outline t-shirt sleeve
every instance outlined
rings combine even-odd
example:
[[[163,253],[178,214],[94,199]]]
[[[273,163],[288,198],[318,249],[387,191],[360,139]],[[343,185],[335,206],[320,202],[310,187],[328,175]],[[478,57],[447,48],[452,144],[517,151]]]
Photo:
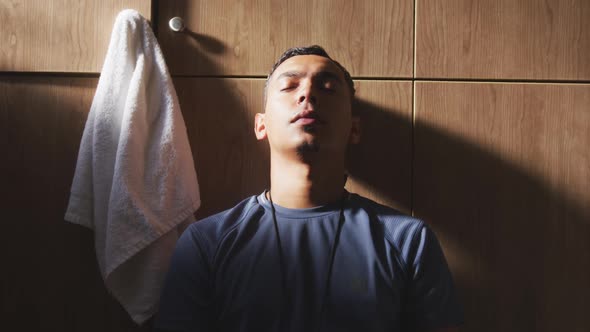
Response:
[[[427,225],[423,225],[414,235],[409,257],[407,262],[410,267],[409,274],[410,278],[406,296],[406,323],[411,326],[412,330],[422,330],[458,326],[463,323],[463,310],[457,297],[452,276],[437,238]]]
[[[210,276],[210,270],[203,240],[196,228],[190,226],[179,239],[172,257],[169,271],[166,277],[161,296],[159,310],[155,320],[154,327],[156,331],[212,331],[213,324],[212,320],[213,314],[212,290]]]

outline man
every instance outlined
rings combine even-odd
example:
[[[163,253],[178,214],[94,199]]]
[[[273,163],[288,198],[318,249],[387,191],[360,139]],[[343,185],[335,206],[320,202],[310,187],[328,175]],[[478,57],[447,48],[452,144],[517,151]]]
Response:
[[[271,189],[259,195],[250,197],[231,209],[192,224],[179,239],[162,295],[155,328],[165,331],[450,331],[462,322],[462,314],[444,256],[435,236],[423,222],[345,190],[345,153],[348,145],[359,141],[359,117],[352,112],[354,85],[348,72],[319,46],[288,49],[275,65],[268,77],[265,92],[265,112],[256,115],[254,132],[259,140],[268,140],[271,154]]]

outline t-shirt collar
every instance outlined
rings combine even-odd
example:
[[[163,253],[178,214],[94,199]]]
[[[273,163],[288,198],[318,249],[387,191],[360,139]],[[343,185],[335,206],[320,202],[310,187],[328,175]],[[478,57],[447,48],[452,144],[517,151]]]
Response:
[[[279,216],[289,218],[308,218],[317,217],[341,211],[340,210],[341,205],[341,198],[340,200],[323,205],[315,207],[298,209],[288,208],[279,205],[274,203],[275,210],[278,217]],[[257,200],[259,204],[269,211],[273,210],[270,203],[266,196],[266,190],[257,196]],[[345,190],[346,197],[350,197],[349,192]]]

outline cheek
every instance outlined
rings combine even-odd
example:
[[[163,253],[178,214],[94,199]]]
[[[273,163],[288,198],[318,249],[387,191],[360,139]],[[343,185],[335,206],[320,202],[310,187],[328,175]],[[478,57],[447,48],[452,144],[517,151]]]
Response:
[[[285,111],[282,111],[279,104],[273,104],[270,100],[265,111],[265,122],[267,133],[270,135],[275,135],[280,132],[284,131],[285,123],[288,122],[288,117]]]
[[[287,94],[283,94],[273,93],[268,96],[266,105],[265,112],[270,113],[284,113],[285,108],[289,107],[290,102],[290,98]]]
[[[350,103],[342,97],[338,97],[330,101],[331,103],[328,108],[335,114],[331,114],[331,116],[335,117],[343,122],[350,122],[352,117],[352,109]]]
[[[335,109],[337,114],[334,114],[332,117],[335,122],[336,126],[338,127],[338,131],[344,133],[342,134],[347,134],[350,130],[352,126],[352,120],[351,107],[349,103],[343,103],[339,102],[334,109]]]
[[[265,110],[266,113],[269,118],[270,126],[283,126],[288,123],[293,115],[294,110],[289,106],[288,101],[285,97],[281,96],[282,97],[276,97],[272,99],[268,100]]]

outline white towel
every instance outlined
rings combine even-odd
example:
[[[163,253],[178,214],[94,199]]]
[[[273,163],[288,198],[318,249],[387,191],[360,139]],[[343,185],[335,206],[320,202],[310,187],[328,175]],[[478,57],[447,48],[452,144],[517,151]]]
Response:
[[[192,218],[194,212],[201,205],[196,173],[185,127],[174,87],[159,46],[147,20],[134,10],[124,10],[117,16],[104,64],[82,138],[65,220],[94,229],[96,253],[101,273],[108,289],[124,307],[135,322],[142,323],[155,313],[163,280],[178,233],[177,226]]]

